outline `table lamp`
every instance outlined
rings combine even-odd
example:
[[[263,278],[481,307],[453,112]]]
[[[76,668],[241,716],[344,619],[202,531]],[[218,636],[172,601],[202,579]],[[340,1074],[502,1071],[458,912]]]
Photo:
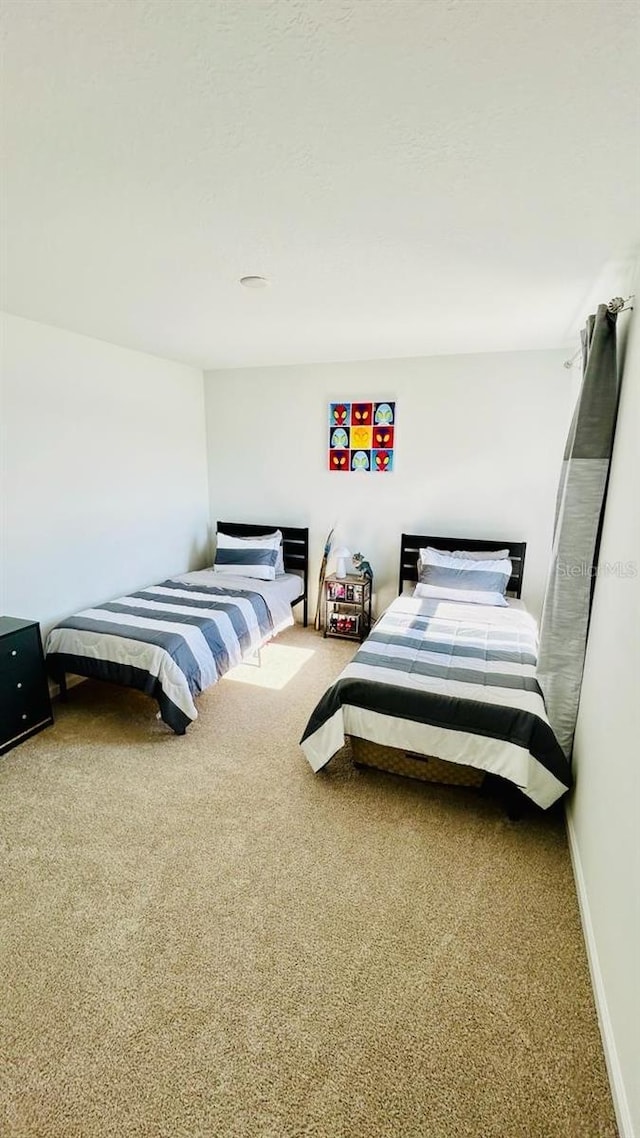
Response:
[[[352,555],[349,549],[344,546],[340,546],[340,547],[332,551],[336,561],[335,576],[340,579],[347,577],[347,559],[350,559]]]

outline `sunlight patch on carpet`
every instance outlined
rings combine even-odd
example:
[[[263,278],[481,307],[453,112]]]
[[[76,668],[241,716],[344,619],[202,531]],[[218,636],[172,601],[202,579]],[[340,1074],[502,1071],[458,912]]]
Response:
[[[280,644],[270,643],[260,650],[260,664],[256,655],[255,663],[244,663],[230,670],[223,676],[223,680],[228,680],[276,690],[282,690],[316,652],[311,649],[303,649]]]

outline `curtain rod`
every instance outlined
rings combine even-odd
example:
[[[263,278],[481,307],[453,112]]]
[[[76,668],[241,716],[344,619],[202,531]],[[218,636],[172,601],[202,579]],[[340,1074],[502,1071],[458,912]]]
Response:
[[[633,305],[627,303],[635,298],[635,294],[632,294],[625,298],[619,296],[611,299],[606,306],[609,313],[618,314],[627,311],[633,310]],[[577,350],[572,357],[564,361],[563,366],[567,369],[571,368],[578,356],[582,354],[582,346]]]

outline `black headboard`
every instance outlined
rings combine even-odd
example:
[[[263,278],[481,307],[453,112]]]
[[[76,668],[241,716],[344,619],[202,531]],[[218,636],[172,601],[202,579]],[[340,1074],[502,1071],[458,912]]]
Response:
[[[283,536],[283,555],[285,570],[302,574],[303,593],[293,602],[293,606],[303,601],[303,621],[306,628],[308,619],[308,581],[309,559],[309,527],[294,527],[277,524],[272,525],[216,521],[217,531],[236,537],[262,536],[280,530]]]
[[[401,543],[399,578],[399,593],[402,593],[405,582],[416,582],[418,578],[417,562],[419,555],[419,549],[428,546],[442,551],[467,550],[474,552],[482,550],[490,551],[508,548],[512,567],[512,574],[507,587],[507,593],[518,598],[521,596],[526,548],[526,542],[503,541],[440,537],[408,534],[401,534]]]

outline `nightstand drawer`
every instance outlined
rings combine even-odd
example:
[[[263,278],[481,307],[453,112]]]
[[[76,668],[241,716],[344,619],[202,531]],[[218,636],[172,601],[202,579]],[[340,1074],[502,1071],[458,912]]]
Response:
[[[33,673],[34,669],[39,669],[41,657],[41,646],[38,625],[31,625],[24,629],[8,634],[0,639],[0,685],[14,677],[26,676]]]
[[[36,623],[2,616],[0,620],[0,755],[30,735],[53,722],[48,684],[39,627]]]
[[[42,683],[25,689],[13,692],[1,691],[0,696],[0,746],[10,739],[51,718],[51,708],[48,690],[43,690]]]

